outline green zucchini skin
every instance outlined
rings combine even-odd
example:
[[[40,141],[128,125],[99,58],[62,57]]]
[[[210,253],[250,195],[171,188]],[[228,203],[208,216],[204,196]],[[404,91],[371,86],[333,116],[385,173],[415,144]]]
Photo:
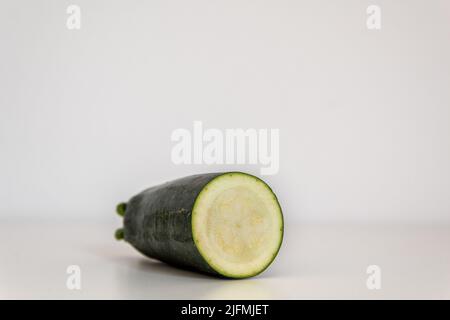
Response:
[[[145,256],[163,261],[170,264],[184,268],[191,269],[219,276],[221,275],[211,268],[198,251],[193,239],[191,219],[193,206],[197,197],[202,190],[211,180],[225,173],[208,173],[189,176],[147,189],[131,198],[127,204],[124,216],[124,239]]]

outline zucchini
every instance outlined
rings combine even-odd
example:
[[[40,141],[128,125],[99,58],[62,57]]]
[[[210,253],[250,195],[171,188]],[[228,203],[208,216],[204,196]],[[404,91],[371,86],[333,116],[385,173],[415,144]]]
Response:
[[[133,197],[126,203],[122,203],[117,206],[117,211],[123,218],[123,228],[116,231],[116,239],[123,239],[144,255],[180,267],[229,278],[244,278],[254,276],[266,269],[276,256],[282,243],[283,233],[283,220],[282,211],[277,198],[268,185],[257,177],[241,172],[227,172],[225,173],[211,173],[189,176],[147,189]]]

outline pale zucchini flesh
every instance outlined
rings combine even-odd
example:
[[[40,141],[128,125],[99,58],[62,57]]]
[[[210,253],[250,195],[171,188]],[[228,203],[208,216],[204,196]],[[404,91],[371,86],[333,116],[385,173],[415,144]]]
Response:
[[[283,220],[280,206],[272,190],[261,180],[251,175],[240,173],[230,173],[217,177],[207,184],[196,199],[192,214],[192,228],[194,241],[200,253],[210,266],[219,273],[227,277],[240,278],[253,276],[261,272],[272,262],[280,247],[283,235]]]

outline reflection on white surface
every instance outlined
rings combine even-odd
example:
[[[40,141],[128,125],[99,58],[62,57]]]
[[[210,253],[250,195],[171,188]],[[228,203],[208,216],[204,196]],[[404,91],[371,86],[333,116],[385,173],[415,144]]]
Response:
[[[251,279],[239,280],[221,279],[202,274],[198,274],[194,272],[177,269],[160,262],[138,257],[129,259],[121,262],[125,264],[123,268],[118,268],[116,276],[118,287],[119,295],[125,298],[130,297],[138,299],[169,299],[173,298],[198,299],[272,299],[270,288],[264,284],[264,279]]]
[[[0,223],[0,297],[6,299],[22,298],[99,299],[105,298],[114,299],[309,299],[313,298],[334,299],[356,298],[362,299],[427,298],[450,298],[450,225],[367,225],[357,224],[303,225],[287,223],[285,241],[278,257],[265,273],[253,278],[242,280],[221,279],[172,267],[158,261],[145,258],[126,243],[115,241],[112,234],[117,224],[57,223],[29,223],[16,221]],[[368,290],[366,286],[366,267],[372,264],[379,264],[383,271],[382,290]],[[66,270],[68,265],[80,265],[82,277],[82,290],[68,290],[66,286],[67,275]]]
[[[219,285],[205,295],[200,297],[200,299],[240,299],[244,300],[249,299],[273,299],[276,297],[272,291],[273,288],[267,283],[263,280],[261,281],[258,279],[249,279],[247,280],[242,280],[228,281],[224,283]]]

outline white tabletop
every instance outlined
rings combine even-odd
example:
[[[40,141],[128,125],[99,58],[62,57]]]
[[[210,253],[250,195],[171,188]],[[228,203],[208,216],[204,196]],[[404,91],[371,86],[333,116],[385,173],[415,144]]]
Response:
[[[254,278],[243,280],[225,280],[174,268],[142,256],[126,243],[114,240],[113,233],[119,222],[37,222],[5,221],[0,224],[0,298],[5,299],[173,299],[355,299],[439,298],[450,299],[450,225],[354,224],[314,224],[286,223],[285,241],[277,259],[264,273]],[[378,265],[381,269],[381,290],[368,290],[366,283],[368,276],[366,270],[369,265]],[[70,265],[78,265],[81,269],[81,290],[69,290],[65,284],[69,275],[65,272]]]

